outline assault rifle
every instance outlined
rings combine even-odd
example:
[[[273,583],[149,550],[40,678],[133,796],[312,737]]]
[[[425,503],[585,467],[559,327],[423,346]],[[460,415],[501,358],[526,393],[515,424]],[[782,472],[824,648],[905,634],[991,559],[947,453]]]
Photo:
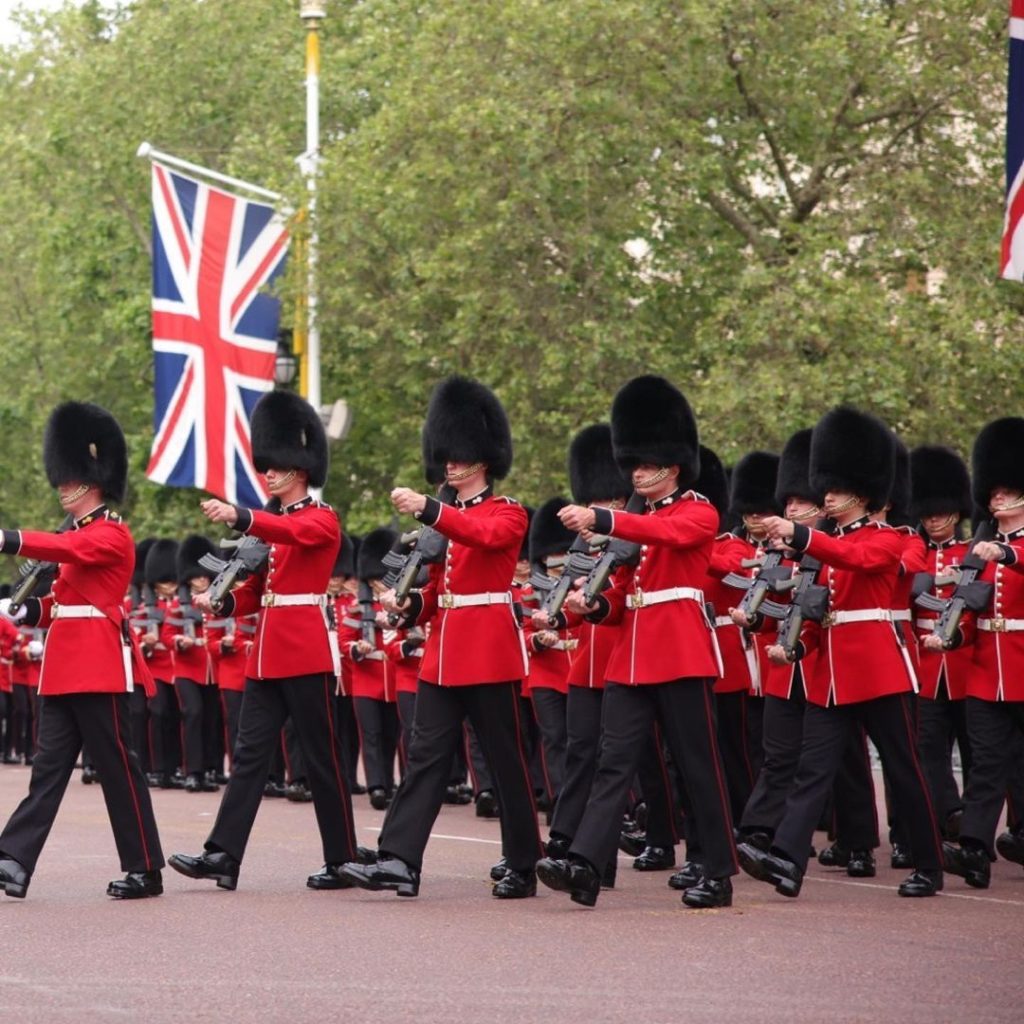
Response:
[[[144,582],[139,588],[139,603],[141,607],[131,615],[131,624],[144,632],[148,632],[152,629],[160,626],[164,620],[164,611],[158,607],[155,593],[151,585]]]
[[[971,542],[971,548],[959,567],[959,577],[950,598],[942,599],[930,593],[920,593],[915,600],[921,607],[940,613],[934,627],[934,634],[940,636],[945,649],[950,649],[955,641],[964,612],[968,610],[980,612],[987,606],[992,596],[993,584],[979,579],[987,563],[973,553],[976,543],[993,540],[994,530],[991,520],[983,519],[977,528]]]
[[[226,596],[235,585],[249,576],[262,570],[267,560],[270,548],[268,544],[253,536],[247,535],[234,543],[235,551],[230,561],[221,559],[211,553],[204,554],[199,560],[199,564],[215,574],[209,590],[211,608],[217,613],[222,609]]]
[[[12,592],[9,607],[10,614],[16,614],[45,575],[56,572],[59,563],[32,559],[28,559],[19,567],[20,581]],[[56,533],[63,533],[73,527],[75,520],[74,516],[68,514],[57,529]]]
[[[598,596],[607,586],[612,573],[621,566],[635,563],[639,556],[640,548],[639,544],[610,537],[605,540],[602,552],[594,563],[582,587],[583,598],[586,605],[592,605]],[[646,505],[646,498],[634,492],[626,504],[625,511],[636,514],[641,513]]]
[[[559,614],[575,580],[581,576],[587,577],[595,565],[595,557],[591,545],[578,534],[569,550],[560,577],[552,577],[538,570],[532,576],[530,582],[538,596],[543,598],[538,610],[545,613],[552,623]]]
[[[778,594],[794,588],[797,584],[793,578],[791,568],[782,564],[785,554],[783,550],[771,549],[766,554],[756,575],[749,577],[736,573],[728,573],[722,581],[728,586],[746,591],[737,609],[744,613],[749,621],[757,615],[769,594]],[[748,567],[745,561],[744,567]]]
[[[377,626],[373,592],[369,582],[363,581],[358,583],[357,600],[359,608],[359,619],[347,617],[343,620],[343,624],[360,630],[360,639],[376,650],[376,630]]]

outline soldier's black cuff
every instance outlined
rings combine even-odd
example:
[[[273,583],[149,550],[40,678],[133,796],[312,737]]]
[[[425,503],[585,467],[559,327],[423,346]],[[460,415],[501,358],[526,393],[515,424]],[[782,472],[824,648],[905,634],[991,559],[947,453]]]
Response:
[[[408,640],[401,641],[400,649],[403,658],[408,658],[413,656],[417,653],[421,646],[420,641]]]
[[[424,509],[418,513],[413,516],[426,526],[434,526],[440,520],[442,504],[435,498],[430,496],[426,496],[426,503]]]
[[[422,613],[424,605],[423,595],[420,591],[414,590],[409,593],[408,598],[410,606],[407,612],[401,613],[404,617],[399,624],[399,628],[409,628],[415,624]]]
[[[793,657],[790,659],[792,663],[798,662],[804,658],[806,653],[805,647],[801,641],[797,641],[794,647]]]
[[[530,645],[534,653],[541,653],[548,649],[539,639],[539,634],[532,634],[530,638]]]
[[[603,507],[593,507],[592,510],[595,516],[595,520],[592,532],[603,535],[610,535],[614,526],[614,517],[611,510]]]
[[[235,598],[233,594],[229,593],[224,596],[222,604],[217,614],[223,618],[230,618],[234,616],[235,608]]]
[[[39,621],[42,616],[42,604],[40,598],[28,598],[24,603],[25,614],[17,625],[35,626]]]
[[[595,600],[596,606],[595,610],[585,616],[586,620],[593,623],[600,623],[610,614],[610,604],[607,599],[602,595],[597,595]]]
[[[961,627],[958,627],[951,641],[948,646],[943,645],[945,650],[958,650],[964,643],[965,638]]]
[[[251,528],[253,520],[253,515],[251,510],[242,506],[235,505],[236,515],[236,521],[233,528],[239,532],[246,533]]]
[[[1011,545],[1002,543],[997,543],[1002,552],[1002,556],[1000,559],[1001,564],[1008,566],[1013,565],[1017,562],[1017,554],[1015,550]]]
[[[568,623],[564,612],[559,611],[555,616],[549,616],[549,620],[551,621],[551,628],[555,630],[561,630],[567,628]]]
[[[796,523],[794,526],[794,533],[789,545],[795,552],[803,552],[809,544],[811,537],[811,532],[810,528],[802,524]]]
[[[19,530],[3,530],[0,534],[0,553],[14,555],[18,555],[21,545],[21,535]]]
[[[761,612],[757,612],[751,617],[749,617],[749,623],[745,628],[751,633],[760,631],[765,621],[765,615]]]

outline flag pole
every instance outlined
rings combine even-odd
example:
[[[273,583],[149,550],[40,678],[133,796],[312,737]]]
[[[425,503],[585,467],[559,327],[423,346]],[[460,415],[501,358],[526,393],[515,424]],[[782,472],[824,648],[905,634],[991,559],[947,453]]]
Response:
[[[282,198],[280,194],[235,177],[229,176],[156,149],[149,142],[142,142],[138,148],[135,156],[184,170],[230,186],[237,189],[241,189],[278,203]]]
[[[307,252],[306,322],[305,356],[301,365],[301,390],[310,404],[318,411],[321,405],[320,338],[317,314],[318,296],[317,280],[318,238],[316,211],[316,195],[320,150],[319,114],[320,24],[326,15],[326,0],[300,0],[300,16],[306,29],[306,150],[299,164],[305,173],[308,193],[309,229]]]

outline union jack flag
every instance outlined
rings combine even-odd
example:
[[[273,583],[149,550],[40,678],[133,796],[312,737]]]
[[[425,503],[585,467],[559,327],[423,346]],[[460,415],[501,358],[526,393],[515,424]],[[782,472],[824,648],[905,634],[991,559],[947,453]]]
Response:
[[[1011,0],[1009,24],[1009,54],[1006,156],[1006,208],[1000,268],[1000,277],[1024,282],[1024,0]]]
[[[231,502],[258,507],[269,497],[252,461],[249,421],[254,404],[273,384],[280,302],[259,290],[284,270],[289,237],[282,218],[271,206],[246,200],[152,163],[153,232],[153,280],[152,325],[155,372],[154,439],[146,477],[158,483],[199,488]]]

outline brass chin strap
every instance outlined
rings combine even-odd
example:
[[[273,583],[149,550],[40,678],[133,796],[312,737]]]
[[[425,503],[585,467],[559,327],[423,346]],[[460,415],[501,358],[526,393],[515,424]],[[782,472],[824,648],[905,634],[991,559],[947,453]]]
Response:
[[[295,469],[291,469],[282,477],[275,481],[274,489],[280,490],[288,486],[296,476],[297,472]]]
[[[62,504],[70,504],[77,501],[87,493],[89,489],[88,485],[80,484],[76,490],[62,499]]]
[[[847,501],[836,507],[828,511],[827,515],[831,518],[842,514],[858,504],[858,497],[854,495],[850,497]]]
[[[635,486],[637,490],[648,489],[660,483],[668,477],[670,471],[670,467],[663,467],[651,476],[645,479],[635,481]]]
[[[955,526],[956,518],[956,513],[950,513],[944,521],[932,530],[928,531],[930,536],[944,533],[952,527]]]
[[[817,505],[805,511],[795,514],[790,517],[791,521],[799,523],[812,518],[816,519],[821,517],[821,510]]]
[[[1000,506],[994,506],[990,504],[989,509],[994,514],[1000,512],[1010,511],[1019,508],[1024,507],[1024,492],[1018,498],[1011,502]]]
[[[464,470],[452,473],[446,473],[446,479],[450,484],[458,483],[472,476],[484,467],[484,463],[480,462],[476,462],[469,466]]]

